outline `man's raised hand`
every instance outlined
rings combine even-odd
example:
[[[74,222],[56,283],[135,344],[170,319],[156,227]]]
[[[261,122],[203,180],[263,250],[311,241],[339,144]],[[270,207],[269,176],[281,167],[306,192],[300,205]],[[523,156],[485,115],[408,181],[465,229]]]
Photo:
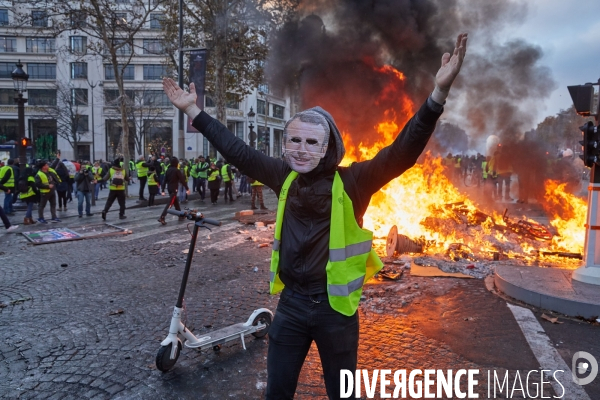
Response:
[[[163,89],[165,93],[174,106],[186,113],[190,119],[195,118],[201,111],[196,104],[197,97],[194,83],[190,83],[189,92],[187,92],[181,88],[170,78],[163,78]]]
[[[435,80],[436,87],[432,96],[433,99],[442,105],[445,100],[453,82],[460,71],[466,52],[466,48],[468,37],[468,33],[460,33],[457,38],[453,54],[445,53],[442,57],[441,66],[436,75]]]

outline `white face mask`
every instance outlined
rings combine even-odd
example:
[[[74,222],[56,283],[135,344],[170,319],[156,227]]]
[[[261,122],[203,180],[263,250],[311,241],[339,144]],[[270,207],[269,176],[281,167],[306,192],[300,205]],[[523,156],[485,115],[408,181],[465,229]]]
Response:
[[[286,127],[286,133],[284,136],[284,146],[285,158],[287,162],[293,170],[299,173],[307,173],[316,168],[320,161],[325,156],[328,146],[328,140],[329,138],[324,129],[321,125],[304,122],[297,118]]]

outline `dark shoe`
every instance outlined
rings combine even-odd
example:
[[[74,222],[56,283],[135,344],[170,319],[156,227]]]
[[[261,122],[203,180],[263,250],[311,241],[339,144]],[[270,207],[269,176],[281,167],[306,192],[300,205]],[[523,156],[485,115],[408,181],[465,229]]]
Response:
[[[41,218],[37,220],[39,221],[38,222],[43,224],[47,224],[48,223],[45,219]]]
[[[163,225],[166,225],[166,221],[162,218],[159,218],[158,221],[159,222]]]
[[[250,209],[253,210],[259,209],[257,207],[253,206],[252,205]]]
[[[268,210],[268,208],[263,205],[261,205],[260,209],[263,210]]]
[[[62,210],[62,207],[60,207],[56,210],[62,212],[63,208]]]
[[[29,220],[29,218],[25,217],[24,220],[24,225],[29,225],[31,224]]]
[[[87,216],[90,217],[88,216],[92,216],[95,214],[92,213],[87,214],[85,215]]]
[[[102,213],[102,219],[105,220],[106,220],[106,211],[102,211],[101,215]]]
[[[83,218],[81,217],[84,215],[80,214],[78,216],[79,218]]]
[[[32,226],[34,224],[38,222],[32,219],[34,218],[29,218],[29,221]]]
[[[49,221],[55,223],[61,222],[61,220],[57,218],[53,218]]]
[[[120,215],[119,218],[119,219],[123,220],[121,219],[125,219],[128,217],[124,215]]]
[[[184,221],[188,218],[184,217],[181,216],[177,218],[179,219],[177,220],[182,221]]]

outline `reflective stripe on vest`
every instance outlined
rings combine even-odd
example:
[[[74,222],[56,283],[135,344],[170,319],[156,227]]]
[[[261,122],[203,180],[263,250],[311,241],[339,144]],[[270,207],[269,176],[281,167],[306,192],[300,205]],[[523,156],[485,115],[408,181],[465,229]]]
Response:
[[[126,189],[125,188],[126,175],[124,170],[121,170],[123,177],[123,185],[121,185],[117,186],[112,183],[113,177],[114,173],[115,175],[116,170],[112,168],[110,168],[109,173],[110,174],[109,181],[109,190],[118,190],[122,191]]]
[[[42,170],[38,171],[37,176],[39,176],[42,183],[42,184],[47,185],[49,184],[49,181],[47,176]],[[40,193],[45,194],[45,193],[49,193],[52,190],[48,188],[40,188]]]
[[[20,198],[18,199],[25,199],[31,197],[35,195],[35,192],[31,186],[32,185],[28,185],[28,191],[25,193],[19,193],[18,197]],[[35,185],[35,180],[33,176],[29,176],[27,180],[28,184],[29,182],[33,182]]]
[[[227,169],[229,165],[230,164],[226,164],[222,166],[221,171],[221,175],[223,179],[223,182],[228,182],[231,180]]]
[[[146,177],[148,172],[148,167],[143,166],[143,164],[146,162],[144,161],[139,161],[136,165],[137,173],[138,177]]]
[[[336,171],[332,188],[332,205],[329,244],[329,260],[326,266],[328,299],[332,308],[344,315],[351,316],[356,312],[362,291],[363,284],[379,271],[384,266],[372,247],[372,232],[359,227],[355,218],[351,199],[344,190],[343,182]],[[288,176],[283,184],[279,198],[270,271],[270,293],[274,294],[282,290],[284,285],[279,276],[279,250],[281,246],[281,231],[289,187],[299,173],[292,171]]]
[[[0,169],[0,179],[4,178],[7,173],[10,173],[11,177],[5,182],[4,186],[8,188],[14,188],[15,183],[14,180],[14,172],[12,167],[8,165],[6,165]]]

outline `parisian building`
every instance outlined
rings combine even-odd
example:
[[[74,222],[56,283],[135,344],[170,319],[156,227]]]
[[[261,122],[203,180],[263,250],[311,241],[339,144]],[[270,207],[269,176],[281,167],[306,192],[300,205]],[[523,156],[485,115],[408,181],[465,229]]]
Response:
[[[29,77],[25,98],[25,135],[32,140],[34,148],[33,158],[53,158],[59,150],[61,158],[74,159],[74,149],[58,128],[57,119],[50,110],[76,110],[81,116],[76,127],[82,136],[76,148],[80,160],[112,160],[122,152],[120,111],[115,107],[118,91],[111,65],[104,63],[101,56],[87,53],[88,41],[93,40],[80,30],[68,31],[54,37],[45,34],[51,21],[43,9],[31,8],[31,25],[14,28],[15,11],[12,5],[17,3],[0,0],[0,145],[18,139],[18,121],[14,87],[11,75],[19,60]],[[123,72],[126,93],[132,104],[129,117],[130,132],[129,152],[132,157],[155,155],[164,156],[184,154],[187,160],[204,154],[216,158],[218,154],[201,134],[184,130],[185,150],[179,149],[178,113],[162,90],[162,78],[168,73],[160,39],[162,12],[151,13],[146,28],[136,34],[133,47],[123,46],[120,54],[124,56],[134,53],[130,63]],[[238,137],[269,156],[280,157],[284,123],[297,108],[293,105],[289,96],[264,84],[258,87],[249,95],[241,98],[234,96],[227,103],[227,126]],[[212,99],[206,95],[204,110],[214,117],[216,113]],[[0,160],[4,161],[10,156],[0,149]],[[119,4],[126,18],[126,4]],[[248,116],[255,113],[254,122]],[[250,124],[257,135],[251,134]]]

